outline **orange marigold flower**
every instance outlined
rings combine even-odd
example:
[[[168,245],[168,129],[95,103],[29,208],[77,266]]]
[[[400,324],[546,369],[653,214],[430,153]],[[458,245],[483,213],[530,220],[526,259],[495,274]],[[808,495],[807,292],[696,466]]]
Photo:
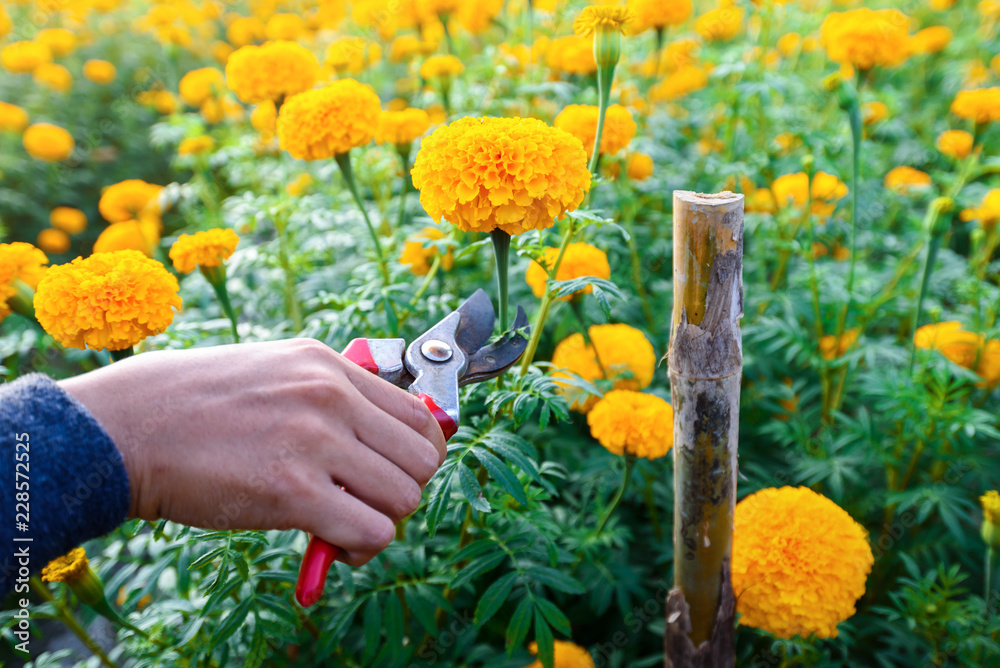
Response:
[[[44,63],[35,69],[33,73],[33,78],[36,83],[58,92],[67,92],[72,88],[73,78],[68,69],[59,64],[53,63]]]
[[[67,252],[70,248],[71,244],[71,240],[69,236],[65,231],[54,228],[41,229],[36,238],[36,245],[46,253],[55,254],[61,254]]]
[[[2,38],[9,34],[13,27],[13,22],[6,10],[4,6],[0,6],[0,38]]]
[[[557,345],[552,358],[552,365],[563,370],[555,373],[554,378],[570,378],[573,374],[589,382],[605,378],[614,381],[614,389],[642,390],[652,382],[656,361],[653,346],[641,331],[626,324],[591,325],[588,332],[591,343],[586,343],[581,333],[572,334]],[[568,383],[560,383],[563,393],[570,402],[573,410],[586,413],[591,409],[599,398],[592,396],[583,399],[579,390]]]
[[[575,34],[580,37],[591,37],[595,32],[610,31],[616,31],[626,35],[628,25],[634,18],[634,14],[626,7],[615,5],[591,5],[584,8],[576,18],[573,25]]]
[[[144,220],[130,220],[114,223],[101,232],[94,244],[93,253],[104,253],[123,250],[135,250],[151,257],[159,245],[160,239],[160,225],[158,220],[148,219]]]
[[[872,125],[880,123],[889,117],[889,111],[887,106],[881,101],[874,101],[863,104],[861,107],[863,122],[866,125]]]
[[[924,53],[930,54],[940,52],[946,48],[953,38],[953,32],[947,26],[932,26],[919,31],[912,36],[910,43],[912,52],[917,54]]]
[[[295,40],[301,36],[307,27],[302,17],[296,14],[286,13],[279,13],[271,16],[265,25],[264,33],[267,39],[272,40]]]
[[[939,151],[945,155],[958,159],[965,159],[971,152],[973,147],[974,139],[972,134],[963,130],[948,130],[941,133],[936,140],[936,145]]]
[[[650,88],[649,94],[652,101],[671,101],[682,98],[690,93],[703,89],[707,86],[709,70],[704,67],[694,64],[680,66],[671,72],[662,80]]]
[[[835,335],[826,335],[822,337],[819,343],[819,347],[822,357],[826,360],[830,361],[844,355],[851,346],[857,341],[860,331],[858,328],[851,328],[844,331],[839,338]]]
[[[929,174],[920,170],[906,166],[897,166],[887,173],[884,180],[884,186],[888,189],[898,194],[903,195],[909,194],[913,192],[929,188],[932,182]]]
[[[256,105],[251,113],[250,118],[251,125],[260,132],[262,139],[269,141],[273,138],[276,132],[277,116],[277,109],[273,101],[267,100]]]
[[[554,668],[595,668],[595,664],[591,655],[585,648],[568,641],[554,640]],[[537,642],[532,642],[529,646],[529,651],[536,656],[538,652]],[[543,668],[541,661],[537,660],[524,668]]]
[[[209,99],[217,97],[226,90],[226,82],[223,73],[214,67],[204,67],[187,72],[181,79],[179,83],[179,96],[187,105],[197,108]]]
[[[960,91],[951,105],[951,111],[959,117],[972,120],[978,124],[1000,120],[1000,87],[991,87]]]
[[[217,124],[227,120],[235,121],[239,121],[243,119],[245,115],[245,110],[243,106],[229,95],[224,95],[219,97],[206,99],[202,104],[199,110],[200,114],[207,123],[213,124]]]
[[[227,41],[237,47],[242,47],[264,38],[265,29],[265,25],[260,18],[254,16],[252,17],[238,17],[232,20],[227,28],[226,33]]]
[[[593,150],[597,128],[599,110],[597,106],[573,104],[563,109],[554,121],[554,126],[567,132],[579,139],[590,157]],[[614,103],[606,110],[605,123],[601,139],[600,151],[601,155],[612,155],[625,148],[636,134],[636,124],[629,109]]]
[[[97,253],[86,258],[78,258],[67,264],[51,267],[39,282],[34,301],[36,316],[43,328],[65,347],[84,349],[86,345],[93,349],[123,350],[164,329],[173,321],[174,309],[179,309],[182,303],[176,278],[160,263],[133,249],[106,253]]]
[[[207,135],[202,135],[182,140],[178,147],[178,155],[197,155],[209,152],[214,148],[215,142],[211,136]]]
[[[46,45],[51,51],[53,57],[60,57],[68,55],[75,49],[77,42],[77,38],[75,34],[69,30],[62,28],[49,28],[38,31],[34,38],[35,42]]]
[[[587,155],[579,140],[558,128],[553,128],[536,119],[508,118],[476,118],[466,117],[439,128],[422,142],[411,173],[414,185],[420,192],[420,201],[432,219],[439,222],[442,218],[466,231],[490,232],[497,227],[511,234],[550,227],[556,219],[577,208],[590,187],[591,176],[586,163]]]
[[[584,75],[591,74],[597,71],[597,64],[594,56],[592,40],[573,35],[552,40],[549,44],[546,53],[546,64],[554,71],[569,74],[577,74]]]
[[[822,171],[817,171],[814,175],[811,188],[812,196],[812,212],[821,215],[830,215],[834,211],[837,201],[848,194],[848,187],[836,177]],[[808,175],[803,172],[781,176],[772,183],[771,188],[776,202],[779,207],[792,206],[799,208],[805,207],[809,198],[810,187]]]
[[[640,457],[654,459],[664,456],[673,446],[673,410],[669,403],[657,396],[629,390],[612,390],[597,402],[586,417],[592,437],[612,453],[620,455],[627,453]]]
[[[314,177],[308,172],[301,173],[286,185],[285,190],[291,196],[296,197],[302,195],[315,181]]]
[[[85,230],[87,226],[87,218],[85,213],[79,209],[66,206],[54,207],[50,213],[50,225],[54,228],[59,229],[69,234],[77,234]]]
[[[430,118],[427,112],[421,109],[408,108],[400,111],[383,111],[379,118],[378,126],[375,133],[375,141],[380,144],[385,144],[408,147],[414,141],[423,135],[430,128]]]
[[[776,47],[778,51],[782,56],[787,58],[793,55],[799,49],[802,44],[802,36],[796,32],[790,32],[783,35],[777,40]]]
[[[256,103],[268,100],[277,101],[312,88],[319,76],[319,63],[315,55],[300,44],[286,41],[272,41],[259,46],[247,45],[232,53],[226,65],[226,84],[245,103]]]
[[[158,220],[160,216],[160,208],[158,204],[158,199],[163,187],[137,179],[130,179],[109,186],[103,190],[98,206],[99,211],[106,220],[113,223],[145,218]]]
[[[433,227],[425,227],[417,234],[408,237],[405,244],[399,260],[400,264],[409,266],[412,273],[418,276],[424,276],[430,271],[431,263],[439,252],[438,247],[430,242],[438,241],[444,238],[445,234],[440,229]],[[448,249],[447,253],[442,257],[441,268],[447,271],[452,268],[454,261],[454,255],[452,250]]]
[[[105,60],[95,59],[90,59],[85,62],[83,66],[83,76],[95,84],[106,85],[111,83],[116,79],[117,73],[117,68],[110,62]]]
[[[710,41],[727,41],[739,34],[744,16],[743,9],[733,6],[720,6],[699,16],[695,23],[695,31],[704,39]]]
[[[443,78],[457,75],[462,73],[465,68],[462,62],[456,57],[452,55],[436,55],[428,58],[421,64],[420,71],[420,75],[425,79]]]
[[[377,128],[381,109],[380,99],[371,88],[352,79],[341,79],[323,88],[304,92],[292,97],[281,107],[277,121],[277,129],[281,148],[288,151],[295,158],[309,160],[326,159],[347,152],[352,148],[366,144],[371,140]]]
[[[20,133],[29,125],[29,117],[26,111],[22,108],[16,105],[4,102],[0,102],[0,132],[9,132]]]
[[[23,242],[13,242],[11,243],[0,243],[0,321],[4,320],[12,312],[8,302],[17,292],[15,280],[21,281],[34,290],[45,272],[48,259],[44,252],[31,244]]]
[[[565,281],[583,277],[593,277],[603,279],[610,279],[610,266],[605,252],[587,243],[580,242],[568,244],[559,267],[555,281]],[[555,262],[559,253],[559,248],[545,248],[541,263],[533,261],[526,272],[525,279],[536,297],[541,298],[545,293],[549,269]],[[584,289],[572,295],[568,295],[558,298],[563,301],[567,301],[577,294],[591,294],[594,288],[588,284]]]
[[[983,512],[983,521],[981,525],[981,534],[984,541],[992,548],[1000,547],[1000,493],[996,490],[990,490],[980,497],[980,501]]]
[[[629,155],[626,165],[626,173],[629,178],[634,181],[643,181],[651,177],[654,171],[654,163],[652,157],[647,154],[638,152]]]
[[[693,12],[693,5],[691,0],[630,0],[629,6],[635,16],[630,26],[630,30],[637,34],[652,29],[656,30],[679,25],[688,20]]]
[[[379,62],[382,56],[382,50],[377,42],[366,40],[360,37],[339,37],[327,46],[324,64],[329,68],[339,74],[349,73],[357,75],[362,73],[365,69]]]
[[[22,139],[25,150],[33,158],[49,162],[57,162],[69,158],[75,147],[75,142],[71,134],[63,128],[49,123],[35,123],[27,128],[24,133]]]
[[[821,638],[837,637],[837,624],[854,615],[856,602],[864,593],[874,560],[865,529],[845,511],[825,497],[805,487],[761,490],[744,498],[736,507],[732,559],[732,582],[741,624],[765,630],[781,638],[816,635]]]
[[[827,15],[822,24],[820,37],[830,59],[837,63],[848,64],[862,70],[867,70],[877,65],[892,66],[902,63],[910,55],[909,17],[897,9],[872,10],[866,7],[845,12],[834,12]]]
[[[918,328],[914,335],[914,344],[917,348],[939,351],[948,359],[954,363],[969,369],[975,366],[981,349],[984,345],[984,340],[981,335],[963,330],[961,323],[954,321],[949,321],[925,325]]]
[[[980,203],[979,207],[963,210],[961,214],[961,219],[966,222],[973,220],[978,220],[983,229],[989,229],[996,225],[1000,218],[1000,189],[992,189],[986,193]]]
[[[0,49],[0,65],[10,73],[31,73],[39,66],[52,61],[52,53],[50,48],[43,43],[32,41],[17,41],[9,44]]]
[[[171,247],[168,255],[178,273],[187,274],[200,267],[212,268],[219,266],[233,254],[239,241],[239,237],[233,230],[226,228],[216,228],[210,230],[198,232],[192,235],[188,234],[181,234]]]
[[[58,582],[67,583],[79,580],[86,572],[89,567],[89,562],[84,548],[78,547],[72,549],[66,554],[51,561],[42,570],[42,580],[46,582]]]

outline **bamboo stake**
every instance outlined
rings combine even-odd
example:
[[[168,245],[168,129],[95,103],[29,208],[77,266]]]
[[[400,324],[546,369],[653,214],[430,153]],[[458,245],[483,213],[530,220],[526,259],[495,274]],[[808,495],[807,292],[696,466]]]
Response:
[[[737,456],[742,349],[739,321],[743,313],[742,269],[744,196],[735,193],[703,194],[676,190],[673,197],[674,273],[674,297],[671,344],[668,356],[674,416],[674,585],[666,605],[665,667],[670,668],[717,668],[735,665],[734,630],[735,601],[731,586],[730,563],[736,490]]]

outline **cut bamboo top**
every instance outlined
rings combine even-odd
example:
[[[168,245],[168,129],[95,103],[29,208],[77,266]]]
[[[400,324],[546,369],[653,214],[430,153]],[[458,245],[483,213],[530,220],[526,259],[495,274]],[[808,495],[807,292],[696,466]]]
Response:
[[[694,378],[708,379],[725,377],[739,372],[742,367],[742,349],[739,323],[743,310],[742,264],[744,195],[727,191],[715,194],[705,194],[688,191],[673,191],[674,284],[673,328],[669,358],[671,372]]]

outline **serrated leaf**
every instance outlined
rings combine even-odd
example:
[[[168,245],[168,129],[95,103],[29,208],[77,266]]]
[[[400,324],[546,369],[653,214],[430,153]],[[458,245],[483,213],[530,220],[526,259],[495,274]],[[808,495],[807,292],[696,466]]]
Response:
[[[510,595],[515,581],[520,574],[516,572],[512,572],[503,576],[491,585],[484,593],[477,604],[474,619],[475,626],[480,627],[493,617]]]
[[[507,628],[506,637],[506,649],[508,658],[511,657],[514,651],[523,645],[531,625],[533,605],[530,597],[525,597],[518,605],[513,614]]]

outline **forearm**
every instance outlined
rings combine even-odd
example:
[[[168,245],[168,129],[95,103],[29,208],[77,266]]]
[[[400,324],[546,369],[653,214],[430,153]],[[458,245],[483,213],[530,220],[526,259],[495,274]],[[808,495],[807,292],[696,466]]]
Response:
[[[21,575],[20,568],[27,560],[29,573],[38,572],[51,560],[90,539],[107,533],[127,519],[130,502],[129,480],[120,454],[109,436],[85,407],[45,376],[35,374],[0,387],[0,456],[5,464],[0,469],[7,479],[0,481],[0,496],[4,512],[0,516],[0,544],[4,545],[4,553],[0,557],[0,598],[13,590]]]

